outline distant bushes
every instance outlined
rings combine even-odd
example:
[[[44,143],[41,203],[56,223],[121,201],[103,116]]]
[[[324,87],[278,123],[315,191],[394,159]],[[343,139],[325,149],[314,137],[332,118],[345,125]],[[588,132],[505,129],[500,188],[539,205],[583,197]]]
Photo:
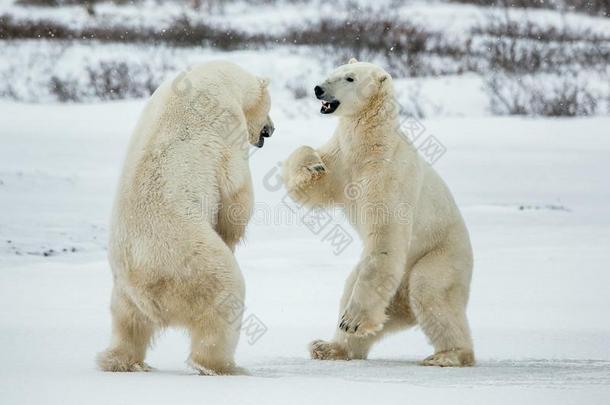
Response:
[[[140,0],[16,0],[16,4],[27,6],[35,6],[56,7],[78,5],[82,5],[86,7],[91,4],[106,2],[111,2],[119,5],[126,4],[131,4],[140,2]]]
[[[9,15],[0,15],[0,40],[29,39],[93,40],[112,42],[137,42],[164,43],[187,46],[206,44],[225,49],[247,46],[258,46],[268,44],[320,45],[343,49],[347,48],[356,53],[363,51],[372,51],[417,54],[426,52],[442,53],[447,51],[445,45],[441,44],[441,35],[407,22],[390,19],[380,14],[352,20],[325,18],[301,28],[289,28],[287,32],[277,35],[252,34],[211,26],[199,21],[194,21],[185,15],[176,18],[168,26],[144,27],[117,25],[109,27],[93,26],[77,29],[56,21],[44,20],[18,20]]]
[[[139,22],[132,25],[117,17],[115,24],[109,24],[107,19],[86,18],[80,24],[69,24],[59,20],[43,20],[27,17],[17,18],[8,14],[0,16],[0,40],[40,39],[84,42],[135,43],[189,47],[203,46],[226,50],[250,48],[257,49],[273,46],[308,46],[320,57],[335,65],[344,63],[351,57],[382,64],[395,77],[429,76],[475,72],[484,76],[492,112],[499,114],[522,114],[552,116],[591,115],[599,109],[599,100],[609,96],[595,94],[577,76],[570,73],[576,71],[604,72],[603,80],[607,80],[610,57],[610,36],[564,23],[556,24],[527,19],[524,13],[489,13],[488,17],[464,36],[450,36],[446,31],[436,31],[414,21],[388,17],[388,12],[377,9],[354,12],[340,18],[323,18],[303,25],[288,27],[281,32],[273,31],[259,33],[230,30],[201,21],[200,14],[187,12],[161,21],[157,24]],[[110,100],[143,97],[151,93],[160,82],[163,75],[175,68],[144,60],[107,60],[87,63],[77,75],[60,74],[53,69],[37,72],[46,79],[42,85],[57,101]],[[28,99],[11,83],[10,76],[23,73],[5,71],[5,83],[0,83],[0,95],[16,99]],[[296,81],[286,86],[296,100],[307,97],[311,89]],[[540,7],[552,5],[524,0],[510,3],[515,6]],[[542,87],[533,78],[552,80],[552,87]],[[478,4],[493,5],[496,1],[470,0]]]
[[[598,15],[608,17],[610,17],[610,0],[565,0],[563,1],[565,9],[584,12],[594,15]]]
[[[567,68],[572,69],[579,66],[590,68],[598,67],[602,69],[607,65],[610,58],[610,37],[603,36],[595,33],[588,29],[577,29],[566,26],[541,26],[529,20],[523,20],[508,16],[502,19],[492,20],[474,28],[473,34],[482,37],[482,49],[486,54],[487,67],[483,67],[482,70],[502,70],[510,72],[521,72],[530,73],[544,71],[557,71]]]
[[[549,25],[542,25],[529,19],[518,18],[509,14],[501,18],[492,18],[473,28],[473,34],[478,35],[487,35],[496,37],[511,38],[523,40],[533,40],[545,42],[578,42],[587,41],[592,42],[609,41],[610,37],[597,34],[586,28],[575,29],[564,25],[559,26]]]
[[[602,68],[607,65],[610,58],[610,42],[606,41],[600,42],[591,41],[570,44],[557,42],[532,41],[503,37],[485,41],[486,56],[482,61],[488,65],[478,69],[482,71],[489,70],[502,70],[516,73],[521,72],[525,73],[532,72],[555,72],[580,66],[588,68]]]
[[[110,62],[102,61],[97,65],[87,67],[88,78],[93,94],[98,98],[102,100],[112,100],[147,97],[153,93],[160,84],[162,79],[161,75],[152,71],[151,66],[146,64],[130,64],[123,62],[112,61]]]
[[[571,77],[547,76],[518,76],[497,74],[491,76],[487,82],[490,97],[491,109],[493,113],[501,115],[528,115],[554,117],[564,117],[587,116],[594,115],[598,107],[598,97],[594,95],[587,82],[575,75]]]
[[[388,18],[385,13],[374,12],[370,11],[362,13],[365,17],[342,19],[325,18],[318,22],[309,25],[301,29],[291,28],[287,33],[282,35],[282,42],[301,45],[320,45],[332,49],[331,53],[339,63],[345,63],[351,56],[364,60],[377,60],[389,67],[392,73],[402,76],[416,76],[428,74],[441,74],[453,72],[440,65],[433,66],[429,61],[430,58],[439,58],[444,57],[452,59],[459,58],[465,54],[464,48],[450,42],[439,32],[432,31],[426,27],[409,22]],[[451,63],[447,65],[449,69]]]
[[[593,15],[610,17],[610,0],[450,0],[451,2],[463,4],[471,4],[479,6],[495,7],[516,8],[550,9],[581,12]],[[297,3],[303,0],[177,0],[174,2],[184,4],[194,9],[206,8],[209,10],[222,10],[225,5],[239,1],[252,6],[264,4],[293,3]],[[16,0],[17,4],[29,6],[36,6],[57,7],[69,5],[82,5],[87,8],[96,3],[111,2],[118,5],[138,3],[142,0]],[[345,1],[339,1],[341,8],[350,5],[350,0]]]
[[[559,1],[555,0],[450,0],[451,2],[465,4],[472,4],[480,6],[499,7],[522,8],[557,8],[559,5]]]
[[[418,53],[428,51],[434,51],[433,47],[434,39],[438,38],[441,34],[431,32],[423,27],[417,26],[407,22],[389,18],[379,13],[373,15],[364,13],[368,16],[354,19],[340,19],[324,18],[318,22],[309,25],[303,28],[291,28],[288,33],[283,35],[286,42],[290,43],[310,45],[330,45],[340,48],[348,48],[356,52],[363,50],[373,50],[386,52],[391,49],[396,52]]]
[[[32,39],[93,40],[106,42],[139,43],[165,43],[180,46],[206,45],[224,49],[232,49],[245,45],[261,44],[266,41],[263,35],[251,35],[213,27],[201,22],[194,22],[183,16],[176,19],[168,26],[155,28],[149,27],[116,26],[108,27],[93,26],[81,28],[74,28],[55,21],[45,20],[18,20],[7,14],[0,16],[0,40]]]
[[[2,72],[0,76],[0,96],[28,102],[46,102],[50,101],[67,102],[80,102],[105,101],[149,97],[170,73],[178,68],[159,61],[140,61],[122,56],[111,60],[103,59],[92,61],[87,60],[86,64],[78,66],[72,66],[68,69],[55,66],[47,60],[50,55],[46,54],[34,54],[29,61],[25,62],[27,66],[35,66],[33,71],[29,72],[29,77],[21,80],[15,80],[18,73],[14,69]],[[56,53],[54,57],[60,57]]]
[[[224,29],[193,20],[185,15],[178,17],[165,26],[145,27],[117,25],[104,27],[93,25],[75,28],[56,21],[44,20],[16,19],[9,15],[0,15],[0,40],[33,39],[76,40],[92,40],[106,42],[167,44],[178,46],[209,46],[225,50],[286,44],[293,45],[312,45],[330,49],[333,56],[337,61],[354,57],[365,59],[376,59],[390,67],[394,74],[412,76],[461,72],[464,68],[455,66],[468,52],[464,44],[450,42],[441,34],[410,22],[387,18],[384,13],[370,12],[364,17],[349,19],[337,19],[325,18],[301,28],[292,27],[282,34],[254,34]],[[444,59],[441,64],[435,62],[440,58]]]
[[[455,3],[472,4],[482,6],[514,8],[541,8],[581,12],[594,15],[610,17],[610,0],[450,0]]]
[[[549,25],[540,25],[526,19],[518,19],[507,15],[505,18],[486,22],[472,31],[481,37],[481,48],[488,56],[480,61],[478,71],[483,73],[490,72],[486,81],[486,89],[490,99],[491,111],[496,114],[547,116],[585,116],[594,114],[598,109],[598,102],[603,96],[594,93],[583,76],[574,74],[575,71],[604,72],[610,59],[610,38],[595,33],[587,29],[576,29],[563,25],[558,27]],[[606,71],[601,80],[608,80]]]

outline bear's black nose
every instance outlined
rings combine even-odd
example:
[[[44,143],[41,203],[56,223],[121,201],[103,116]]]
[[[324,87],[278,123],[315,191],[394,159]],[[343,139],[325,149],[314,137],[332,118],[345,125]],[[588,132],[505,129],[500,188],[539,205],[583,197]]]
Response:
[[[314,91],[317,98],[319,99],[323,96],[324,92],[324,90],[319,86],[315,86]]]

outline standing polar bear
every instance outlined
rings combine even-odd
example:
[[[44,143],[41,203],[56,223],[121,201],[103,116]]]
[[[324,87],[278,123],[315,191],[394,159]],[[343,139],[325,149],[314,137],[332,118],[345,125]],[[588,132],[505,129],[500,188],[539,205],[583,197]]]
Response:
[[[298,202],[307,206],[341,205],[363,243],[363,251],[359,262],[347,280],[340,303],[340,317],[334,339],[329,342],[319,340],[311,343],[310,352],[313,359],[365,359],[373,343],[386,333],[419,324],[436,351],[423,361],[424,365],[447,366],[469,366],[474,364],[473,348],[466,313],[473,261],[468,231],[448,188],[431,166],[424,162],[413,145],[405,140],[399,126],[391,76],[379,67],[351,59],[349,63],[338,68],[321,84],[315,87],[316,97],[322,101],[321,113],[339,115],[339,124],[332,138],[318,150],[303,146],[294,151],[284,164],[283,178],[290,195]]]
[[[144,362],[146,351],[156,330],[170,326],[187,328],[191,338],[190,365],[204,375],[235,373],[234,352],[238,342],[244,296],[244,281],[233,253],[235,246],[242,237],[251,214],[253,196],[248,160],[248,143],[261,147],[274,130],[269,116],[270,102],[266,80],[260,79],[229,62],[214,62],[194,67],[160,86],[147,104],[132,137],[117,194],[110,228],[109,257],[114,283],[111,300],[112,340],[110,347],[98,355],[99,368],[109,371],[144,371],[150,369]]]

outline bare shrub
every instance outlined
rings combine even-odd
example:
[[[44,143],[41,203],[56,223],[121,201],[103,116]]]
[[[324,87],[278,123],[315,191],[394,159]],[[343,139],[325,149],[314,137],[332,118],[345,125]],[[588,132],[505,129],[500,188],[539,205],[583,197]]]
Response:
[[[367,17],[361,17],[342,19],[325,18],[318,22],[310,25],[303,29],[292,29],[285,37],[283,42],[304,45],[321,45],[329,48],[330,52],[340,63],[344,63],[351,57],[369,61],[382,60],[392,73],[402,76],[415,76],[430,74],[430,65],[423,59],[432,55],[457,60],[463,58],[468,52],[467,43],[451,43],[438,32],[432,31],[425,27],[406,21],[390,18],[384,13],[370,11],[361,13]]]
[[[541,0],[450,0],[455,3],[468,4],[473,4],[481,6],[500,7],[525,8],[553,8],[553,0],[549,1]]]
[[[6,14],[0,16],[0,39],[4,40],[27,39],[38,39],[42,38],[55,39],[69,39],[76,38],[72,30],[60,24],[48,21],[23,20],[17,21],[11,16]]]
[[[168,43],[179,46],[207,45],[223,49],[232,49],[247,44],[262,44],[267,40],[261,35],[242,33],[213,27],[201,22],[193,22],[187,16],[182,16],[173,21],[168,27],[150,28],[144,29],[118,25],[109,27],[91,26],[80,29],[64,25],[60,22],[48,20],[15,20],[11,15],[0,15],[0,39],[4,40],[27,39],[94,40],[107,42]]]
[[[356,52],[361,49],[384,51],[388,51],[393,48],[396,52],[403,52],[418,53],[426,50],[428,38],[433,34],[423,28],[383,16],[367,16],[367,18],[347,19],[341,19],[325,18],[302,29],[294,28],[285,35],[285,41],[289,43],[312,45],[328,45],[341,48],[349,48]]]
[[[481,69],[485,70],[530,73],[542,71],[557,71],[561,69],[583,66],[590,68],[597,66],[604,68],[610,59],[610,38],[596,34],[587,29],[574,29],[564,25],[559,27],[549,26],[541,26],[531,21],[518,20],[513,17],[508,16],[500,20],[490,20],[483,25],[474,28],[473,34],[483,36],[482,51],[487,65]]]
[[[148,35],[152,35],[156,42],[168,42],[176,45],[185,46],[206,44],[223,49],[233,49],[246,44],[261,44],[267,41],[263,35],[251,34],[209,26],[209,25],[199,22],[193,22],[187,16],[183,16],[176,20],[166,29],[154,32],[149,32]]]
[[[124,62],[102,62],[97,66],[87,68],[90,84],[97,98],[104,100],[112,100],[147,97],[157,88],[159,84],[153,76],[149,66],[145,65],[130,66]],[[134,80],[135,77],[142,78],[138,81]]]
[[[491,109],[495,114],[504,115],[522,115],[560,117],[589,116],[596,112],[598,106],[597,99],[586,83],[579,81],[577,77],[567,78],[561,77],[516,76],[494,75],[487,80],[487,90],[490,97]]]
[[[82,70],[74,70],[68,71],[55,69],[53,64],[40,63],[37,67],[37,74],[39,78],[34,89],[24,89],[23,82],[17,82],[13,85],[15,72],[11,69],[4,72],[6,82],[0,88],[0,95],[10,99],[34,102],[45,101],[72,102],[103,101],[149,97],[169,73],[177,69],[164,64],[145,62],[121,61],[106,61],[102,60],[84,66]]]
[[[598,15],[608,17],[610,17],[610,0],[564,0],[564,7],[570,10],[579,11],[594,15]]]
[[[86,7],[89,5],[97,3],[101,3],[109,0],[16,0],[15,3],[16,4],[27,6],[34,6],[55,7],[75,5],[82,5]],[[141,0],[110,0],[111,2],[119,5],[131,3],[137,3]]]
[[[572,29],[564,24],[558,27],[551,25],[541,25],[531,20],[514,17],[509,14],[505,14],[504,18],[499,19],[495,18],[490,18],[482,25],[474,27],[473,33],[477,35],[487,35],[495,37],[512,38],[535,40],[545,42],[553,42],[609,41],[610,37],[598,35],[587,28],[576,29]]]
[[[61,2],[58,0],[19,0],[15,1],[15,5],[16,4],[28,6],[40,6],[53,7],[60,6]]]
[[[593,15],[605,16],[606,17],[610,16],[610,0],[450,0],[455,3],[468,4],[473,4],[481,6],[515,8],[540,8],[581,12]]]
[[[77,83],[73,80],[61,78],[55,75],[52,75],[49,81],[50,92],[57,97],[57,100],[61,102],[75,102],[80,101],[81,98],[78,91],[78,87]]]

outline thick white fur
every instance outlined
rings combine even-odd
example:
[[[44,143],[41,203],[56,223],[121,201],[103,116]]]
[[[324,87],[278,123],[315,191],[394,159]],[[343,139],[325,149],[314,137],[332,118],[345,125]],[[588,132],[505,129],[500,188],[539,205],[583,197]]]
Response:
[[[466,313],[473,261],[468,231],[448,188],[432,167],[423,161],[412,144],[406,141],[400,131],[391,77],[377,65],[352,61],[338,68],[319,86],[325,89],[325,98],[342,102],[334,114],[340,117],[338,126],[332,138],[318,150],[303,146],[294,151],[284,164],[284,182],[292,197],[306,206],[342,205],[363,243],[364,248],[359,262],[347,280],[341,301],[338,327],[333,341],[316,341],[309,345],[312,357],[318,359],[365,359],[372,344],[386,333],[417,324],[421,327],[434,347],[435,353],[422,362],[426,365],[451,366],[471,365],[475,362]]]
[[[228,62],[214,62],[193,67],[160,86],[145,107],[131,141],[119,186],[110,228],[109,257],[114,283],[111,301],[112,325],[112,341],[109,348],[97,356],[99,368],[109,371],[137,371],[150,369],[143,360],[154,333],[161,328],[174,326],[186,328],[191,336],[190,364],[203,374],[223,374],[236,372],[233,355],[238,341],[241,318],[239,303],[244,301],[244,282],[233,252],[235,246],[243,236],[252,208],[252,187],[248,161],[247,143],[257,143],[262,126],[270,124],[268,116],[270,105],[267,82]]]

